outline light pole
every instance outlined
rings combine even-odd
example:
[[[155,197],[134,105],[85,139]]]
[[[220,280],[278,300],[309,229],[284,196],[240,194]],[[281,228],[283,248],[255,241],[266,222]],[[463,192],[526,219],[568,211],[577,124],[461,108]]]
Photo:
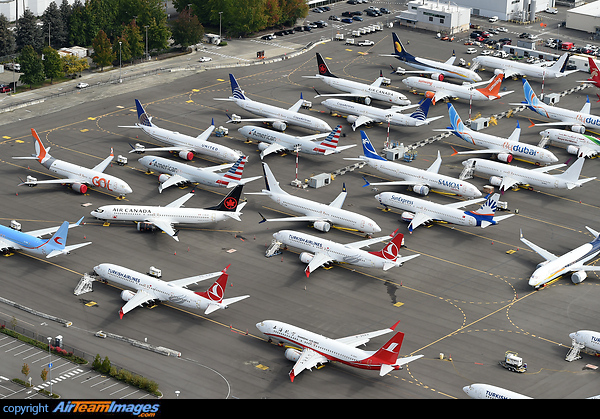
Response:
[[[149,25],[145,25],[146,33],[146,59],[149,60],[148,51],[148,29]]]
[[[50,388],[50,392],[51,396],[53,394],[52,389],[52,381],[51,374],[52,364],[50,347],[51,337],[49,337],[47,338],[48,342],[48,348],[50,360],[48,365],[49,369]]]
[[[221,11],[217,12],[219,13],[219,44],[222,40],[222,33],[221,29],[222,15],[223,12]]]
[[[122,45],[122,41],[119,41],[119,64],[120,72],[119,83],[122,83]]]

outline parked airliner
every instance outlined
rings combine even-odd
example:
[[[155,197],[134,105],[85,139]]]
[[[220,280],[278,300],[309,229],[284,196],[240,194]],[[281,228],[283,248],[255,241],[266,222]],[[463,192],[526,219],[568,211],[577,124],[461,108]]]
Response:
[[[553,143],[565,144],[567,153],[576,155],[579,157],[592,157],[599,153],[600,153],[600,139],[587,134],[582,134],[566,130],[549,128],[539,133],[542,137],[541,144],[545,144],[549,141]]]
[[[532,398],[506,389],[491,385],[485,384],[476,383],[468,386],[463,387],[463,391],[473,399],[530,399]]]
[[[578,71],[579,70],[572,70],[564,71],[568,62],[569,53],[565,52],[558,60],[550,65],[547,63],[533,64],[495,57],[482,55],[474,58],[472,62],[478,66],[493,68],[495,74],[504,74],[505,78],[520,76],[524,76],[529,78],[550,79],[563,77]]]
[[[587,348],[592,351],[600,353],[600,333],[595,331],[587,330],[580,330],[569,334],[569,337],[575,342],[579,344],[583,344]]]

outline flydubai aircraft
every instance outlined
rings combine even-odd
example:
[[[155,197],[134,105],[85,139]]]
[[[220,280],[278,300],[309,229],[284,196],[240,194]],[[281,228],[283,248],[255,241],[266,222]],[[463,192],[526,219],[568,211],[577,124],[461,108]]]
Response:
[[[462,211],[461,208],[485,200],[483,198],[447,204],[441,204],[430,201],[401,194],[388,192],[385,192],[375,195],[375,199],[379,201],[385,207],[392,207],[407,211],[402,213],[402,219],[410,222],[408,228],[410,233],[419,226],[425,223],[437,220],[463,226],[479,226],[484,228],[490,225],[496,225],[502,220],[511,217],[516,214],[511,214],[500,216],[495,216],[495,213],[500,195],[497,193],[487,199],[485,203],[477,210],[473,211]]]
[[[195,137],[190,136],[158,127],[152,123],[152,117],[147,114],[137,98],[135,101],[139,122],[132,126],[120,126],[120,128],[137,128],[141,130],[152,138],[166,144],[170,144],[169,147],[148,148],[137,143],[130,152],[141,153],[148,151],[173,151],[178,152],[179,157],[185,160],[193,160],[194,152],[225,161],[234,162],[244,155],[242,152],[230,148],[207,140],[215,128],[213,119],[210,127],[206,129],[203,133]]]
[[[263,170],[265,178],[266,188],[259,192],[246,194],[262,195],[266,195],[275,202],[287,209],[304,214],[303,216],[266,219],[259,213],[263,219],[260,223],[267,222],[309,222],[313,223],[313,227],[319,231],[328,232],[332,225],[355,230],[371,234],[382,231],[375,221],[365,216],[341,208],[347,196],[345,185],[342,191],[329,205],[292,195],[282,189],[267,164],[263,162]]]
[[[522,232],[520,234],[520,240],[546,260],[540,263],[529,279],[529,285],[538,289],[559,276],[572,272],[571,279],[574,284],[580,283],[587,278],[587,272],[594,271],[600,271],[600,266],[583,265],[595,258],[600,254],[600,240],[598,232],[586,226],[587,230],[594,236],[593,240],[574,249],[561,256],[557,256],[524,238]]]
[[[224,187],[231,188],[241,184],[242,185],[262,177],[260,176],[242,179],[243,169],[249,157],[243,156],[234,164],[227,164],[208,167],[204,168],[191,166],[184,163],[176,162],[161,157],[151,156],[145,156],[138,160],[140,163],[150,171],[155,170],[162,173],[158,179],[160,183],[159,188],[159,193],[170,186],[188,183],[199,183],[208,186]],[[230,169],[224,173],[215,173],[225,169]]]
[[[547,164],[557,162],[558,158],[551,152],[541,147],[519,142],[521,130],[518,121],[516,128],[508,138],[503,138],[477,131],[472,130],[464,125],[459,115],[452,104],[448,103],[448,108],[451,127],[445,130],[434,130],[437,131],[449,131],[470,144],[486,148],[483,150],[477,150],[457,152],[456,149],[453,155],[462,154],[494,154],[499,161],[510,163],[514,157],[534,162]]]
[[[392,181],[371,183],[365,180],[366,184],[362,187],[383,185],[385,186],[404,185],[412,187],[413,192],[424,196],[428,194],[431,189],[437,190],[443,192],[455,194],[471,198],[481,197],[482,193],[474,185],[459,179],[444,175],[438,173],[442,162],[439,150],[437,158],[428,169],[421,169],[408,165],[389,161],[378,155],[369,139],[364,131],[360,131],[362,140],[364,155],[357,158],[343,158],[346,160],[355,160],[367,162],[368,166],[390,177],[404,179],[400,181]]]
[[[92,216],[105,221],[132,221],[136,223],[138,231],[153,230],[157,228],[163,231],[177,241],[179,241],[178,235],[179,231],[173,227],[177,224],[197,224],[212,223],[232,219],[241,221],[241,209],[245,206],[246,202],[239,203],[243,185],[237,185],[218,205],[206,209],[196,208],[183,208],[184,204],[195,195],[194,191],[183,196],[163,207],[159,206],[127,205],[111,205],[103,206],[91,212]]]
[[[340,124],[328,134],[324,133],[306,136],[298,136],[282,133],[261,127],[253,126],[245,126],[238,129],[238,132],[245,137],[259,141],[258,147],[261,152],[259,157],[262,159],[267,155],[276,152],[298,152],[315,155],[322,155],[326,156],[340,152],[355,146],[357,144],[343,146],[339,146],[339,139],[342,126]]]
[[[37,161],[52,172],[62,177],[57,179],[45,180],[30,180],[20,183],[19,186],[23,185],[34,186],[38,184],[70,184],[72,189],[77,192],[84,194],[86,193],[89,185],[120,194],[121,197],[125,195],[133,192],[129,185],[124,181],[114,176],[103,173],[104,171],[112,161],[114,157],[112,149],[110,155],[92,169],[90,169],[52,157],[49,153],[51,147],[45,148],[36,131],[32,127],[31,131],[35,141],[35,153],[30,157],[13,157],[13,159],[32,159]]]
[[[275,106],[254,101],[246,96],[233,75],[229,74],[232,92],[232,96],[226,99],[216,98],[214,100],[228,100],[234,102],[243,109],[262,118],[245,119],[231,119],[226,122],[268,122],[275,130],[284,131],[289,124],[294,125],[321,132],[329,132],[333,130],[327,123],[316,117],[299,113],[299,111],[304,101],[302,97],[293,105],[287,109],[280,108]]]
[[[426,90],[425,97],[431,98],[434,105],[438,102],[446,98],[456,98],[477,101],[488,101],[498,99],[514,91],[510,91],[500,92],[502,82],[504,75],[500,74],[485,82],[469,84],[459,85],[443,81],[433,80],[429,78],[415,77],[408,77],[402,80],[407,87],[420,90]]]
[[[530,399],[532,398],[506,389],[491,385],[485,384],[476,383],[468,386],[463,387],[463,391],[473,399]]]
[[[30,231],[26,233],[6,226],[0,225],[0,252],[6,254],[14,250],[37,256],[44,256],[48,258],[54,257],[60,255],[67,254],[76,249],[91,244],[91,242],[89,242],[66,246],[68,229],[79,226],[83,219],[83,216],[77,223],[71,224],[65,221],[58,227],[47,228]],[[49,234],[53,234],[51,238],[46,240],[42,239],[41,237]]]
[[[566,149],[567,153],[576,155],[579,157],[591,157],[599,153],[600,153],[600,139],[590,135],[578,133],[566,130],[554,129],[550,128],[540,132],[542,139],[540,143],[545,144],[548,140],[551,143],[557,143],[566,145]]]
[[[305,271],[307,277],[315,270],[320,267],[334,262],[350,264],[363,267],[380,268],[386,271],[393,267],[399,267],[405,262],[420,255],[418,254],[402,257],[398,253],[404,239],[403,234],[395,232],[388,236],[379,237],[346,244],[341,244],[304,233],[288,230],[283,230],[273,234],[277,242],[304,250],[299,257],[302,262],[308,264]],[[360,248],[391,239],[391,240],[380,252],[367,252]]]
[[[364,351],[356,347],[368,343],[370,339],[389,333],[394,332],[399,322],[389,328],[336,339],[332,339],[315,333],[283,322],[272,320],[264,320],[255,325],[269,340],[293,346],[285,350],[285,357],[295,363],[289,375],[292,382],[304,370],[313,368],[331,361],[336,361],[357,368],[369,370],[379,370],[379,375],[383,376],[394,370],[401,370],[407,364],[424,356],[422,355],[403,357],[398,356],[405,335],[401,332],[396,332],[392,338],[377,351]]]
[[[419,71],[407,71],[399,66],[396,72],[402,75],[412,73],[425,74],[429,74],[432,79],[443,81],[445,77],[458,79],[462,81],[471,83],[483,81],[482,79],[475,71],[462,67],[453,65],[456,58],[454,55],[445,62],[441,62],[429,59],[414,56],[409,53],[404,46],[395,33],[392,33],[394,50],[393,54],[381,56],[392,56],[412,67]]]
[[[574,70],[564,71],[568,61],[569,52],[566,52],[555,62],[550,65],[548,63],[532,64],[505,59],[497,57],[487,56],[481,55],[473,59],[474,64],[485,67],[493,68],[495,74],[504,74],[505,79],[516,76],[524,76],[530,78],[535,78],[546,79],[563,77],[578,71]]]
[[[302,77],[319,79],[329,86],[335,89],[340,90],[347,93],[321,94],[318,91],[315,98],[322,97],[347,97],[356,98],[362,103],[370,106],[372,99],[398,105],[410,105],[410,102],[405,95],[389,89],[382,88],[381,85],[384,78],[381,72],[379,78],[370,85],[350,80],[341,79],[330,72],[329,68],[320,54],[316,52],[317,64],[319,74],[312,76],[304,76]]]
[[[147,275],[118,265],[107,263],[103,263],[94,267],[95,274],[110,283],[114,283],[133,288],[136,292],[129,290],[122,290],[121,297],[126,303],[119,311],[120,318],[133,309],[153,301],[169,302],[189,308],[204,310],[204,314],[208,315],[219,309],[226,309],[230,305],[249,297],[249,295],[225,299],[224,297],[228,276],[226,272],[230,265],[221,271],[217,272],[170,281],[164,281],[153,276]],[[217,276],[220,278],[205,292],[195,292],[187,289],[188,286]]]

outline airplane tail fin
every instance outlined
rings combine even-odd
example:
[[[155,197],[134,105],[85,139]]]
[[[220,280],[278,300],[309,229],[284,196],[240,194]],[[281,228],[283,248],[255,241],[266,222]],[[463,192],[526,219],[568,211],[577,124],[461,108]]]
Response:
[[[152,127],[151,119],[146,113],[142,105],[138,99],[135,99],[135,101],[137,112],[139,123],[141,125],[150,127],[151,125]]]
[[[404,333],[398,331],[392,338],[377,351],[371,357],[377,359],[377,361],[383,365],[392,365],[396,364],[402,344],[404,336]]]
[[[247,99],[244,94],[243,91],[237,82],[233,74],[229,74],[230,78],[231,87],[232,91],[232,95],[234,99],[246,100]]]
[[[491,99],[500,97],[499,93],[504,76],[504,74],[500,73],[494,77],[486,87],[475,89],[485,96]]]
[[[376,252],[369,252],[369,253],[380,257],[390,261],[390,262],[394,262],[398,259],[399,251],[403,243],[404,239],[404,235],[401,233],[396,233],[392,240],[380,251]]]
[[[454,131],[461,132],[465,132],[466,128],[461,119],[458,113],[455,109],[451,103],[448,103],[449,119],[450,119],[451,127]]]
[[[338,145],[339,140],[342,127],[343,126],[339,125],[334,129],[330,133],[320,144],[322,150],[324,154],[330,154],[335,151]]]
[[[395,33],[394,32],[392,33],[394,50],[393,55],[403,61],[414,61],[414,56],[407,52],[402,43]]]
[[[425,121],[427,118],[428,112],[433,99],[430,98],[426,98],[420,102],[419,105],[420,105],[410,116],[410,117],[418,120]]]
[[[589,61],[590,73],[591,75],[589,80],[592,81],[596,81],[594,82],[600,83],[600,71],[597,66],[593,58],[589,57],[588,56]]]
[[[244,167],[248,159],[248,156],[241,156],[236,162],[223,176],[226,180],[237,182],[241,181],[243,173]]]
[[[524,77],[523,80],[523,87],[524,91],[525,103],[530,106],[535,106],[539,105],[540,102],[535,93],[528,82]]]
[[[46,149],[40,139],[35,129],[31,128],[32,135],[35,140],[35,158],[42,164],[52,157],[49,155],[50,146]]]
[[[555,175],[568,182],[567,183],[568,190],[581,185],[583,183],[592,180],[596,178],[588,178],[583,180],[579,180],[579,177],[582,170],[585,159],[584,157],[579,157],[566,171],[559,175]]]
[[[248,295],[226,299],[224,299],[224,293],[227,285],[228,275],[226,271],[229,265],[222,272],[221,276],[217,280],[207,291],[194,293],[210,301],[210,302],[205,311],[206,316],[217,310],[228,308],[229,305],[246,298],[249,297]]]
[[[566,52],[552,65],[548,68],[551,70],[558,72],[564,72],[568,63],[569,52]]]
[[[381,160],[385,160],[386,159],[380,156],[379,156],[373,146],[365,132],[361,130],[360,133],[361,133],[361,137],[363,148],[363,150],[365,157],[373,159]]]
[[[68,254],[71,251],[84,246],[92,243],[90,242],[82,243],[74,245],[66,246],[67,239],[69,227],[69,221],[64,221],[63,223],[50,239],[42,246],[43,249],[46,253],[46,258],[49,258],[64,254]]]
[[[267,190],[274,193],[283,194],[287,193],[279,186],[279,182],[277,181],[267,163],[262,162],[266,187],[266,191]]]
[[[317,51],[316,55],[318,68],[319,75],[329,77],[333,77],[338,78],[332,73],[331,73],[327,65],[320,54]]]
[[[212,210],[232,212],[238,211],[238,204],[241,208],[240,200],[243,184],[238,185],[229,192],[218,205],[206,209]]]

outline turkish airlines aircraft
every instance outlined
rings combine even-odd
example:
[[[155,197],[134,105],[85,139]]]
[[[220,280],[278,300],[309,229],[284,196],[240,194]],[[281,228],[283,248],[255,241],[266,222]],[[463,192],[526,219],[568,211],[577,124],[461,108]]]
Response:
[[[371,370],[379,370],[379,375],[383,376],[394,370],[400,370],[405,365],[424,356],[420,355],[405,357],[400,357],[399,352],[403,343],[404,333],[398,332],[385,344],[378,351],[366,351],[356,348],[360,345],[366,344],[371,339],[395,331],[399,321],[390,328],[337,339],[332,339],[289,324],[273,320],[266,320],[255,324],[262,334],[268,337],[270,342],[274,340],[286,344],[298,346],[302,349],[290,348],[286,349],[285,354],[286,359],[296,362],[289,374],[291,381],[304,370],[313,368],[331,361],[337,361],[356,368]]]
[[[468,386],[463,387],[463,391],[473,399],[531,399],[531,397],[502,388],[492,385],[475,383]]]
[[[111,147],[111,154],[94,168],[90,169],[52,157],[49,153],[50,147],[46,149],[40,139],[36,131],[32,127],[31,131],[35,141],[35,153],[30,157],[13,157],[13,159],[33,159],[37,161],[52,172],[64,178],[57,179],[28,181],[20,183],[19,186],[24,185],[33,186],[46,183],[57,184],[71,184],[71,188],[75,191],[84,194],[86,193],[89,185],[110,191],[118,193],[122,196],[133,192],[126,182],[114,176],[102,173],[115,158]]]

